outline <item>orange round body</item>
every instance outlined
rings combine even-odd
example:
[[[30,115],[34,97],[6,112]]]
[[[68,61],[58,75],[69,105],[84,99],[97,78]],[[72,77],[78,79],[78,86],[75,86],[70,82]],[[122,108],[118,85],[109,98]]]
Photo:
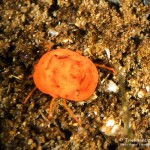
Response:
[[[98,72],[96,67],[93,62],[89,59],[76,52],[66,49],[58,49],[50,51],[44,54],[36,65],[35,65],[33,77],[35,84],[40,91],[44,93],[48,94],[55,98],[64,98],[68,100],[79,101],[85,100],[91,96],[95,90],[96,87],[98,82]]]

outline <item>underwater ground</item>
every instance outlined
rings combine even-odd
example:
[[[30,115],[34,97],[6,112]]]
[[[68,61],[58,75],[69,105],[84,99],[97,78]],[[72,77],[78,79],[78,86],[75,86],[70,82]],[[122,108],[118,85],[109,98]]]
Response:
[[[145,150],[150,148],[150,112],[149,108],[150,104],[150,11],[150,0],[144,0],[63,0],[0,0],[0,97],[0,149],[3,150],[51,150],[80,150],[121,149],[136,149]],[[113,68],[117,71],[115,74],[106,69],[98,68],[99,74],[99,83],[93,95],[87,101],[79,102],[67,101],[68,105],[79,119],[83,122],[81,128],[64,108],[61,99],[59,99],[54,110],[52,119],[48,120],[49,107],[52,97],[37,90],[33,93],[28,102],[24,105],[23,102],[28,94],[35,86],[32,78],[28,77],[33,74],[35,65],[43,54],[47,52],[45,45],[47,43],[54,43],[53,49],[60,48],[65,48],[73,50],[80,50],[84,56],[90,58],[94,63],[103,64]]]

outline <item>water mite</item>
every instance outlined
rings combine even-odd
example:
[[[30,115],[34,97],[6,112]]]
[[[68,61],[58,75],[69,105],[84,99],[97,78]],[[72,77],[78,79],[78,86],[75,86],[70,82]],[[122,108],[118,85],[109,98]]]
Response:
[[[26,98],[24,102],[25,103],[26,103],[34,91],[38,88],[40,91],[53,97],[50,104],[49,114],[48,118],[50,119],[52,116],[53,108],[56,101],[56,99],[60,98],[63,100],[63,104],[66,109],[69,113],[76,121],[81,127],[81,123],[71,110],[66,104],[66,100],[69,100],[77,102],[87,100],[94,92],[96,88],[98,81],[98,72],[96,66],[106,68],[111,70],[114,71],[113,69],[103,65],[95,64],[88,58],[84,56],[83,56],[79,53],[66,49],[55,49],[57,50],[53,50],[46,53],[41,57],[39,61],[34,67],[33,79],[36,86],[29,94]]]

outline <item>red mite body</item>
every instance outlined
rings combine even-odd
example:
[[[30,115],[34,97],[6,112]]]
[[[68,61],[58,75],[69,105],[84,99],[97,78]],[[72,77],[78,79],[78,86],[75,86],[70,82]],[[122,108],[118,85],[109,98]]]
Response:
[[[48,94],[55,98],[64,98],[68,100],[78,101],[82,101],[85,100],[91,96],[95,90],[96,87],[98,82],[98,72],[96,67],[92,61],[76,52],[66,49],[57,49],[52,51],[48,52],[42,56],[35,68],[33,76],[34,82],[37,88],[42,92],[46,94]]]
[[[83,101],[88,99],[94,92],[96,88],[98,81],[98,72],[96,66],[108,69],[114,72],[115,72],[113,68],[110,68],[104,65],[96,64],[95,64],[89,59],[76,52],[66,49],[58,49],[45,53],[41,58],[34,68],[33,79],[36,86],[29,94],[26,98],[24,102],[25,104],[36,89],[37,88],[43,93],[51,95],[54,98],[51,100],[49,114],[48,118],[51,118],[54,107],[54,103],[55,103],[57,98],[62,98],[64,106],[69,113],[76,121],[79,125],[80,126],[82,126],[81,123],[71,110],[66,104],[66,100],[79,101]]]

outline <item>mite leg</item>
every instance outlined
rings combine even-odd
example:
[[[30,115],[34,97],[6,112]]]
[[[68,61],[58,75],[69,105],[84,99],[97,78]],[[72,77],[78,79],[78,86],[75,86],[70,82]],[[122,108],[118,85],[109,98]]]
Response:
[[[53,118],[52,117],[53,110],[56,103],[56,98],[52,98],[50,105],[48,118],[49,119]]]
[[[30,92],[23,103],[24,104],[27,102],[33,93],[37,88],[38,87],[34,87]]]
[[[114,69],[114,68],[109,67],[101,64],[98,64],[94,63],[96,67],[99,67],[107,69],[113,72],[113,73],[117,73],[116,72]]]
[[[68,111],[72,118],[74,118],[81,128],[81,125],[82,127],[81,123],[75,115],[72,110],[68,107],[66,103],[66,99],[63,99],[63,104],[67,111]]]

